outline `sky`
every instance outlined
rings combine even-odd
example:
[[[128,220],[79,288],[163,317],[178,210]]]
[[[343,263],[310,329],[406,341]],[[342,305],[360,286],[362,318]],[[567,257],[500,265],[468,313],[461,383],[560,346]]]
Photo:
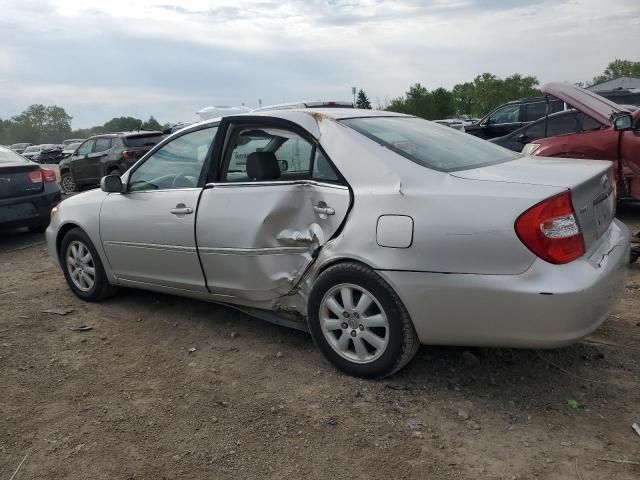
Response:
[[[0,0],[0,118],[12,117],[34,103],[63,106],[71,116],[74,129],[102,124],[115,116],[155,117],[162,122],[192,121],[196,111],[206,106],[223,105],[257,107],[260,99],[263,105],[299,100],[350,100],[352,85],[365,90],[375,106],[403,94],[412,83],[420,82],[429,89],[470,81],[477,75],[487,71],[502,77],[517,73],[536,76],[541,82],[592,80],[614,57],[640,61],[640,0],[393,0],[151,0]]]

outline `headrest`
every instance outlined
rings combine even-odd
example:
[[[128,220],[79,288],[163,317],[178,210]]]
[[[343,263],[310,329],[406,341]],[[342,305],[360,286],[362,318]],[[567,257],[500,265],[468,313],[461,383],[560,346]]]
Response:
[[[277,158],[273,152],[253,152],[248,155],[246,164],[247,174],[250,179],[258,181],[273,180],[280,178],[281,174]]]

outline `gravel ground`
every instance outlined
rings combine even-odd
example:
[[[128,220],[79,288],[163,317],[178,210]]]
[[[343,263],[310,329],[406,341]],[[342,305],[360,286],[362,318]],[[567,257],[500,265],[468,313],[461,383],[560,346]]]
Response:
[[[363,381],[341,375],[325,362],[306,334],[271,325],[214,304],[141,291],[122,290],[117,297],[99,304],[82,303],[70,293],[60,272],[47,260],[43,236],[17,231],[0,235],[0,479],[9,479],[26,456],[15,479],[329,478],[558,479],[640,479],[640,437],[630,426],[640,418],[640,263],[631,267],[625,294],[608,320],[591,337],[572,347],[548,351],[423,347],[407,369],[385,381]],[[635,230],[640,230],[640,204],[622,207],[620,214]]]

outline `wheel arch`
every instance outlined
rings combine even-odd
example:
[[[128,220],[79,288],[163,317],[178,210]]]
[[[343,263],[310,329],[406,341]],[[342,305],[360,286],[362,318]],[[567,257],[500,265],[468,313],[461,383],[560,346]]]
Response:
[[[79,225],[75,223],[70,222],[65,224],[60,227],[57,233],[56,240],[56,254],[60,260],[60,249],[62,240],[67,233],[71,230],[75,228],[79,229],[88,235],[86,231]]]

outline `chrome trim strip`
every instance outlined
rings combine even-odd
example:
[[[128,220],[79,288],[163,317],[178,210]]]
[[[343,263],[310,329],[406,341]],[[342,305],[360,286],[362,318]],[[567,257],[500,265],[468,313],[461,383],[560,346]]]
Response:
[[[287,181],[266,181],[244,182],[229,182],[219,183],[213,182],[205,184],[205,188],[226,188],[238,186],[248,186],[252,187],[263,186],[290,185],[315,186],[319,186],[333,188],[343,190],[348,190],[347,186],[338,184],[321,182],[309,180],[289,180]]]
[[[173,245],[166,245],[146,243],[133,242],[113,241],[103,241],[104,245],[115,246],[119,246],[135,248],[139,248],[170,251],[173,252],[177,252],[196,253],[197,251],[196,247]]]
[[[309,251],[309,248],[305,247],[277,247],[255,248],[225,248],[203,247],[199,247],[198,249],[201,254],[233,255],[250,256],[273,255],[280,255],[304,253]]]

